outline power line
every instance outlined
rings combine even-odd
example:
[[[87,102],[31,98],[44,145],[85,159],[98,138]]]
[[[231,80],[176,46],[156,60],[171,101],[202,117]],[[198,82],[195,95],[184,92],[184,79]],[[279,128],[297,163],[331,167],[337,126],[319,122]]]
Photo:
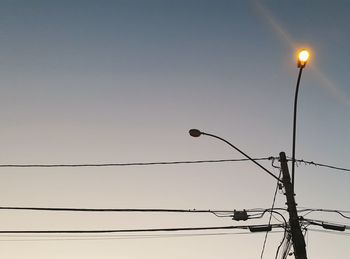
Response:
[[[228,159],[206,160],[180,161],[171,161],[149,162],[145,162],[123,163],[93,163],[71,164],[0,164],[0,168],[44,168],[67,167],[112,167],[135,166],[143,166],[166,165],[189,164],[215,163],[232,162],[241,162],[250,161],[249,159],[244,158],[240,159]],[[260,158],[252,158],[257,161],[270,160],[273,158],[271,157],[264,157]]]
[[[246,235],[255,234],[258,232],[238,232],[234,233],[222,232],[216,233],[203,233],[181,234],[162,234],[136,235],[98,235],[81,237],[81,235],[77,236],[72,235],[66,236],[68,235],[45,235],[47,236],[40,235],[40,238],[38,238],[38,235],[31,236],[25,235],[5,235],[7,236],[1,235],[0,241],[0,242],[7,241],[13,242],[16,241],[57,241],[94,240],[113,240],[136,239],[143,239],[166,238],[192,237],[213,236],[223,236],[242,235]],[[271,231],[272,234],[284,232],[282,231]],[[1,239],[5,237],[8,239]],[[23,239],[17,239],[21,237]]]
[[[72,168],[77,167],[116,167],[139,166],[146,166],[167,165],[190,164],[220,163],[231,162],[245,162],[250,160],[242,157],[242,159],[222,159],[204,160],[182,161],[171,161],[149,162],[144,162],[122,163],[92,163],[70,164],[0,164],[0,168],[47,168],[70,167]],[[303,163],[307,165],[312,165],[337,170],[343,171],[350,172],[350,168],[341,167],[323,163],[320,163],[299,159],[294,160],[299,163]],[[251,158],[256,161],[276,160],[279,158],[270,156],[270,157]],[[289,158],[288,161],[292,161]]]
[[[343,218],[350,219],[350,217],[343,214],[346,213],[350,213],[350,211],[333,210],[331,209],[302,209],[304,210],[299,210],[303,212],[309,211],[303,215],[303,217],[313,212],[323,212],[336,213],[343,217]]]
[[[247,229],[255,227],[256,228],[262,227],[266,227],[266,225],[247,225],[243,226],[225,226],[203,227],[195,227],[173,228],[160,228],[138,229],[117,229],[95,230],[0,230],[0,234],[84,234],[105,233],[126,233],[149,232],[164,232],[187,231],[201,231],[212,230],[235,229]],[[283,228],[286,226],[282,224],[274,224],[269,226],[273,228]]]
[[[277,182],[275,190],[273,197],[272,205],[271,207],[271,211],[270,213],[268,225],[270,225],[272,217],[274,207],[277,193],[279,186],[279,182]],[[267,240],[267,237],[269,232],[267,231],[265,234],[263,245],[260,258],[262,259],[264,254],[266,244]],[[278,177],[279,179],[281,176],[281,169]]]
[[[0,206],[0,210],[21,211],[38,211],[61,212],[78,212],[109,213],[117,213],[121,212],[132,213],[179,213],[202,214],[212,214],[218,217],[233,217],[235,210],[227,210],[209,209],[205,210],[201,209],[173,209],[151,208],[90,208],[56,207],[31,207],[9,206]],[[276,213],[282,217],[284,222],[286,221],[283,215],[277,212],[277,210],[287,211],[287,208],[274,208],[264,209],[247,209],[244,211],[256,213],[248,216],[249,219],[253,219],[262,218],[266,212],[272,211],[272,213]]]
[[[309,210],[315,211],[332,212],[338,212],[345,213],[349,214],[350,212],[350,210],[346,210],[334,209],[324,209],[326,208],[321,209],[311,208],[303,206],[300,206],[298,210],[298,212],[301,211],[299,212],[306,211],[311,211]]]
[[[98,213],[109,212],[114,213],[112,212],[149,213],[182,213],[205,214],[212,214],[218,217],[233,217],[234,209],[230,210],[206,209],[207,210],[199,209],[174,209],[152,208],[93,208],[59,207],[31,207],[9,206],[0,206],[0,210],[36,211],[66,212],[89,212]],[[305,216],[313,212],[319,212],[336,213],[343,217],[343,218],[350,219],[350,217],[345,215],[346,213],[350,213],[350,211],[345,210],[327,209],[321,209],[309,208],[301,207],[297,212],[308,212],[302,216]],[[267,212],[277,213],[277,209],[278,210],[286,211],[286,208],[274,208],[274,205],[276,196],[274,193],[273,204],[272,202],[273,207],[268,209],[259,208],[253,209],[246,209],[246,211],[252,213],[256,212],[256,214],[250,215],[249,214],[249,218],[261,218]],[[269,223],[271,219],[270,216]],[[280,214],[282,217],[284,216]]]
[[[347,229],[350,229],[350,225],[344,225],[346,224],[332,222],[319,220],[315,219],[310,219],[302,218],[302,221],[304,221],[308,223],[309,225],[313,225],[318,226],[325,227],[325,225],[338,226],[344,227],[343,228],[341,231],[343,231]]]
[[[287,238],[289,233],[288,234],[287,227],[284,230],[284,234],[282,240],[279,245],[276,251],[275,258],[276,259],[277,259],[277,257],[279,253],[281,247],[284,242]],[[284,216],[280,213],[276,211],[272,211],[272,212],[277,214],[281,216],[284,222],[285,227],[286,226],[288,226],[287,221]]]
[[[288,232],[287,236],[286,237],[286,242],[285,242],[281,258],[283,259],[287,259],[289,251],[290,251],[292,244],[292,237],[291,233]],[[279,251],[277,249],[275,258],[277,258],[278,254]]]
[[[350,172],[350,169],[348,168],[340,167],[327,164],[312,162],[314,161],[308,161],[301,159],[295,160],[296,162],[310,165],[312,165],[316,166],[323,167],[331,169],[343,171]],[[288,161],[290,161],[289,159]]]
[[[208,210],[186,209],[168,209],[150,208],[146,209],[138,208],[76,208],[54,207],[26,207],[4,206],[0,206],[0,210],[14,210],[37,211],[51,211],[74,212],[138,212],[143,213],[141,212],[156,213],[209,213],[219,217],[226,216],[232,216],[234,210]],[[227,215],[221,215],[225,213]]]

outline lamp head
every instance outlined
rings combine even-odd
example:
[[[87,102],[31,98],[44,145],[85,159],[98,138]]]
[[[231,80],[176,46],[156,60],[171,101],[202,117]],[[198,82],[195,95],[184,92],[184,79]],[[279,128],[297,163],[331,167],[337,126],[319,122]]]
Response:
[[[197,129],[191,129],[190,128],[189,133],[192,137],[198,137],[203,133],[199,130]]]
[[[308,52],[306,49],[302,49],[304,50],[299,51],[298,56],[298,62],[297,64],[299,68],[303,68],[305,67],[308,60],[310,56],[309,50]]]

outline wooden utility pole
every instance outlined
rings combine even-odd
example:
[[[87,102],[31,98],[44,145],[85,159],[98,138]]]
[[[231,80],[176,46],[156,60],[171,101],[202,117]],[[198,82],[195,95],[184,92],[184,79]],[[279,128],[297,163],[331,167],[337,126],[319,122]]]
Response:
[[[285,189],[285,193],[287,201],[287,205],[289,214],[289,222],[291,230],[292,240],[295,258],[298,259],[307,259],[306,250],[306,246],[303,234],[302,233],[297,212],[293,188],[291,181],[285,153],[281,151],[280,156],[280,160],[283,178],[282,180]]]

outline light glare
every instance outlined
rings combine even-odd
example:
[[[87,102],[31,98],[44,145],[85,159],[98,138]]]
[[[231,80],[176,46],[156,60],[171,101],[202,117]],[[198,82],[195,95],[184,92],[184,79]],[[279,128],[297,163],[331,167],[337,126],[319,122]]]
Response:
[[[300,62],[306,62],[308,60],[309,56],[309,52],[307,50],[303,50],[299,52],[298,58]]]

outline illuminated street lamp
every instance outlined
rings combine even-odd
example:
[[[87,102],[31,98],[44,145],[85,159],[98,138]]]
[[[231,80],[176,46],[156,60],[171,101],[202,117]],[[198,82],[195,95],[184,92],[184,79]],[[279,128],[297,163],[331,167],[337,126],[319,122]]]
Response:
[[[298,67],[300,68],[304,68],[310,56],[309,52],[306,50],[305,49],[301,50],[298,54]]]
[[[292,148],[292,187],[294,193],[295,165],[295,152],[296,132],[296,127],[297,107],[297,103],[300,81],[303,69],[305,67],[308,60],[310,56],[309,51],[308,51],[304,49],[300,51],[299,50],[298,56],[297,67],[299,68],[299,72],[296,87],[294,103],[293,127],[293,138],[292,143],[293,141]]]

